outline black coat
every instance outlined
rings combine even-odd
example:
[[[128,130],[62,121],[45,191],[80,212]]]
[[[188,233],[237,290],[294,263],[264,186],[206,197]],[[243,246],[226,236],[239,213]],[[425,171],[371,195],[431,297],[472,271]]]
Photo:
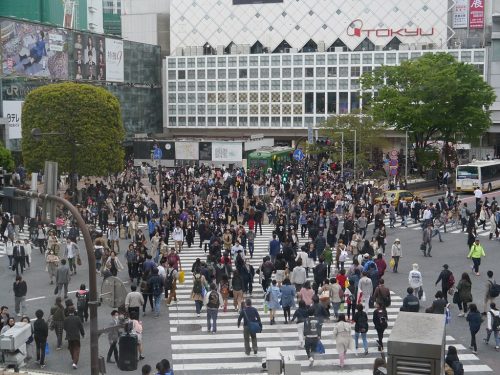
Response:
[[[71,315],[67,317],[66,317],[64,321],[64,329],[66,332],[66,340],[80,340],[80,334],[83,338],[85,334],[85,333],[82,322],[81,321],[79,317],[75,315]]]

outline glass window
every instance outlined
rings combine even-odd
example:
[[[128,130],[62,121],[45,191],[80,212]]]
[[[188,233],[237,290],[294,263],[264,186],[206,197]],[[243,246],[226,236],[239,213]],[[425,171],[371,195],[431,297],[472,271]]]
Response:
[[[259,118],[257,117],[250,117],[250,126],[253,127],[258,127],[259,123]]]
[[[185,70],[179,70],[178,73],[178,78],[179,80],[183,79],[182,80],[186,78]]]
[[[242,114],[246,115],[248,112],[248,105],[246,104],[243,104],[239,105],[239,113]]]
[[[188,91],[196,91],[196,82],[192,81],[188,82]]]
[[[247,102],[248,100],[248,94],[246,93],[239,93],[239,102]]]
[[[184,117],[179,117],[178,120],[178,126],[186,126],[186,118]]]
[[[282,95],[282,101],[285,102],[291,102],[292,97],[290,92],[284,92]]]
[[[222,126],[225,127],[226,125],[226,117],[218,117],[218,126]]]
[[[355,111],[359,109],[360,107],[360,103],[359,94],[355,92],[351,92],[351,111]]]
[[[280,56],[278,55],[276,56],[272,56],[271,59],[271,65],[274,66],[279,66],[280,64]]]
[[[257,80],[253,80],[251,81],[250,82],[250,90],[253,91],[258,91],[258,82]]]
[[[169,59],[168,60],[168,68],[170,69],[174,68],[175,70],[176,66],[176,60],[175,58],[171,58]]]
[[[302,68],[295,68],[293,69],[294,73],[294,77],[297,78],[301,78],[302,76],[302,72],[303,74]]]
[[[291,90],[292,86],[291,82],[293,81],[290,80],[283,80],[282,83],[282,89],[285,90]]]
[[[337,107],[337,99],[336,92],[328,92],[327,97],[327,113],[330,114],[335,114],[337,110],[336,105]]]
[[[204,117],[198,117],[198,125],[199,127],[203,127],[206,126],[206,118]]]
[[[197,71],[198,79],[205,79],[206,77],[206,75],[205,70],[201,70],[201,69]]]
[[[226,58],[224,57],[219,57],[217,60],[217,66],[220,67],[226,67]]]
[[[190,68],[194,68],[195,66],[195,58],[188,58],[187,61],[187,67]]]
[[[228,114],[232,114],[233,115],[238,113],[237,108],[238,108],[236,104],[232,104],[228,106]]]
[[[472,60],[472,52],[470,51],[466,51],[462,50],[461,53],[461,61],[466,62],[471,62]]]
[[[348,65],[349,63],[349,55],[347,54],[340,54],[339,59],[339,64],[344,65]]]
[[[261,81],[260,82],[260,89],[263,90],[269,90],[269,81],[267,80],[263,80]]]
[[[348,113],[349,106],[348,105],[348,93],[346,92],[340,92],[339,95],[339,112],[340,114],[344,114]]]
[[[314,90],[314,80],[305,80],[305,84],[304,86],[305,90]]]
[[[217,125],[216,121],[216,117],[208,117],[207,120],[207,126],[211,127],[215,127]]]
[[[205,58],[201,57],[198,57],[197,60],[197,66],[200,68],[204,68],[205,66]]]
[[[263,102],[269,102],[269,93],[261,93],[260,96],[260,101]]]
[[[248,78],[248,71],[245,67],[245,69],[239,69],[239,78],[241,79]]]
[[[316,68],[316,77],[325,77],[325,68],[323,67],[320,67]]]
[[[250,59],[250,66],[258,66],[259,62],[258,64],[258,57],[256,56],[251,56]]]
[[[231,67],[236,67],[237,65],[237,58],[235,57],[229,57],[228,60],[228,66]]]
[[[226,79],[227,76],[226,71],[225,69],[218,69],[218,79]]]
[[[246,81],[239,81],[239,90],[246,91],[248,88],[248,82]]]
[[[280,90],[280,80],[272,80],[271,85],[271,89],[274,90]]]
[[[359,77],[360,75],[360,67],[358,66],[352,66],[351,69],[351,77]]]
[[[371,53],[364,53],[362,58],[363,64],[372,64],[373,62],[373,54]]]
[[[293,58],[293,64],[296,65],[303,65],[303,59],[302,55],[294,55]]]
[[[236,79],[237,77],[237,70],[235,69],[229,69],[228,72],[228,78],[231,79]]]
[[[178,61],[178,68],[185,68],[185,65],[186,63],[184,58],[180,58]]]
[[[282,55],[282,65],[285,66],[290,66],[291,64],[291,56],[284,55],[283,57]]]
[[[328,67],[327,71],[328,77],[336,77],[337,75],[337,67]]]
[[[412,57],[409,57],[413,60],[417,59],[421,57],[421,52],[412,52],[410,56]]]
[[[176,103],[176,95],[175,93],[171,93],[169,94],[168,95],[168,102],[171,103]]]
[[[269,69],[267,68],[261,68],[260,71],[261,78],[269,78]]]
[[[359,64],[360,62],[360,54],[352,54],[351,57],[351,64]]]
[[[271,105],[271,114],[274,115],[280,115],[281,111],[280,110],[280,105],[274,104],[275,105]]]
[[[298,103],[302,103],[302,92],[294,92],[293,95],[293,101]]]
[[[218,81],[218,91],[225,91],[227,90],[227,86],[225,81]]]
[[[358,90],[360,85],[359,84],[359,79],[351,79],[351,90]]]
[[[191,115],[195,115],[196,113],[196,106],[194,105],[189,105],[188,108],[188,114]]]
[[[210,67],[215,67],[215,63],[216,63],[215,57],[209,57],[207,60],[207,66]]]
[[[273,92],[271,95],[271,101],[275,103],[276,103],[280,102],[280,93],[278,92]]]
[[[237,82],[235,81],[229,81],[228,86],[228,90],[231,91],[237,91]]]
[[[250,78],[259,78],[258,73],[258,69],[256,68],[251,68],[250,71]]]
[[[196,117],[191,117],[193,116],[189,117],[188,118],[188,126],[196,126]],[[194,113],[190,113],[188,114],[192,114]]]
[[[236,127],[237,125],[237,117],[233,116],[232,116],[228,118],[228,126],[232,127]]]
[[[228,96],[228,102],[233,103],[237,101],[237,94],[235,93],[229,93]]]
[[[260,121],[261,127],[268,127],[269,125],[269,117],[261,117]]]
[[[218,105],[218,113],[219,115],[224,114],[226,114],[227,108],[227,106],[225,105]]]
[[[282,126],[285,127],[291,127],[291,117],[283,117],[282,122]]]
[[[215,79],[216,77],[216,70],[214,69],[208,69],[207,72],[207,78],[210,79]]]
[[[293,107],[293,114],[299,115],[303,114],[303,108],[302,104],[295,104]]]
[[[176,78],[176,71],[174,70],[169,70],[168,73],[168,80],[175,80]]]
[[[204,93],[198,93],[197,96],[197,101],[200,103],[205,103],[206,99],[206,94]]]
[[[319,65],[324,65],[325,63],[325,55],[316,55],[316,64]]]
[[[314,65],[314,55],[312,54],[308,55],[306,55],[305,58],[305,65]]]
[[[349,75],[349,68],[347,67],[340,67],[339,70],[339,76],[342,77],[348,77]]]
[[[248,58],[245,56],[240,56],[239,59],[239,63],[240,67],[244,67],[248,65]]]
[[[259,106],[257,105],[250,105],[250,113],[251,115],[255,115],[259,114]]]
[[[178,85],[178,91],[186,91],[186,83],[184,82],[179,82]]]
[[[474,61],[477,62],[484,62],[485,57],[484,56],[484,51],[474,51]]]
[[[188,70],[188,79],[193,80],[195,79],[195,70]]]
[[[379,64],[380,65],[384,64],[384,54],[382,53],[375,53],[375,64]]]
[[[314,112],[314,93],[312,92],[306,92],[305,95],[305,113],[308,114],[313,114]]]
[[[389,64],[396,64],[396,53],[387,53],[386,56],[386,63]]]
[[[372,70],[373,70],[371,66],[363,66],[362,71],[363,75],[365,73],[372,72]]]
[[[263,66],[268,66],[269,64],[269,57],[267,56],[261,56],[260,59],[260,65]]]
[[[316,80],[316,90],[324,90],[325,88],[325,80],[323,79],[319,80]]]
[[[283,68],[282,73],[282,77],[285,78],[291,78],[291,68]]]
[[[192,93],[188,94],[188,103],[196,103],[196,94]]]
[[[178,108],[178,114],[181,115],[185,115],[186,113],[186,106],[184,105],[179,105]]]
[[[207,91],[215,91],[216,89],[216,82],[214,81],[208,81],[207,86]]]
[[[316,113],[319,114],[324,114],[325,112],[325,93],[316,93]]]
[[[328,54],[327,58],[328,64],[329,65],[336,65],[337,63],[337,54]]]
[[[280,127],[280,119],[281,121],[280,117],[272,117],[271,120],[271,126],[274,127]]]
[[[217,109],[216,105],[208,105],[207,112],[210,115],[215,115],[216,113],[216,107]]]
[[[399,55],[399,59],[400,63],[404,61],[408,60],[408,53],[405,52],[405,53],[400,52]]]
[[[271,71],[271,77],[274,78],[280,78],[281,71],[280,68],[272,68]]]
[[[227,98],[225,93],[218,93],[218,102],[220,103],[224,103],[226,102],[226,98]]]
[[[261,104],[260,107],[260,113],[263,114],[269,114],[269,104]]]
[[[169,104],[168,109],[169,114],[174,115],[176,115],[177,110],[176,105],[170,105]]]
[[[348,82],[350,81],[347,79],[340,79],[339,82],[339,89],[342,90],[348,90],[349,86]]]
[[[209,93],[207,97],[208,99],[207,98],[208,103],[215,103],[217,99],[217,95],[214,93]]]
[[[337,88],[337,81],[333,79],[329,79],[328,81],[327,79],[327,89],[330,90],[336,90]]]
[[[246,117],[240,117],[238,118],[239,122],[239,126],[242,127],[247,127],[248,125],[248,118]]]
[[[293,89],[296,90],[302,90],[303,84],[302,85],[302,80],[294,80],[293,83]]]
[[[293,120],[293,126],[296,127],[302,127],[303,125],[303,118],[301,117],[294,117]]]
[[[314,68],[305,68],[305,77],[314,77]]]
[[[174,82],[169,82],[168,85],[168,90],[171,91],[176,91],[176,83]]]

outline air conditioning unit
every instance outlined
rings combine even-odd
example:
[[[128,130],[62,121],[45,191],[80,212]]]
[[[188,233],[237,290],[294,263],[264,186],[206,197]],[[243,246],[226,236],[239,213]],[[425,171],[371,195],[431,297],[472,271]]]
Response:
[[[436,44],[434,43],[428,43],[427,45],[427,49],[430,50],[436,49]]]
[[[323,41],[319,41],[317,45],[318,46],[317,50],[319,51],[317,52],[325,52],[325,42]]]
[[[343,52],[344,48],[342,47],[335,47],[335,52],[339,53],[337,52]]]
[[[284,53],[290,53],[291,52],[291,48],[284,48]]]
[[[298,48],[290,48],[289,51],[289,53],[298,53]]]
[[[384,46],[378,45],[375,46],[375,51],[383,51]]]
[[[238,46],[234,44],[232,46],[231,44],[230,50],[230,54],[237,54],[238,52]]]

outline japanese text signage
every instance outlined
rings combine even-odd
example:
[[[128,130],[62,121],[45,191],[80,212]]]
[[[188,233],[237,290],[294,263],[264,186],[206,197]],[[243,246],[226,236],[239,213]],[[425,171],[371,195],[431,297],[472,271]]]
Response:
[[[453,18],[452,27],[455,28],[467,28],[468,24],[468,16],[469,0],[455,0],[455,5],[453,11]]]
[[[484,29],[484,0],[470,0],[469,13],[469,29]]]
[[[3,103],[3,111],[4,115],[8,120],[8,139],[22,139],[21,128],[21,122],[22,106],[25,101],[9,101],[5,100]]]

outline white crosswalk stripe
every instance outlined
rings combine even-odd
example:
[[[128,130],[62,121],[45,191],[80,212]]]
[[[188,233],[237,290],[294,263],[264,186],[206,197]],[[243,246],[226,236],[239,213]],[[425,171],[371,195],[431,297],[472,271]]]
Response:
[[[25,232],[16,233],[16,240],[18,239],[22,241],[26,240],[24,239],[29,239],[29,232],[27,231],[23,231]],[[0,241],[0,258],[5,257],[7,254],[6,247],[6,243],[5,243],[2,241]]]
[[[293,354],[301,366],[302,372],[313,375],[322,373],[367,375],[372,373],[373,362],[377,354],[376,333],[372,326],[368,332],[369,356],[356,356],[352,353],[348,353],[345,370],[337,370],[333,367],[339,364],[338,355],[331,334],[335,322],[326,321],[323,327],[322,341],[326,350],[326,354],[317,356],[313,367],[309,367],[309,363],[304,349],[298,348],[297,324],[285,325],[282,313],[277,312],[275,325],[270,326],[268,315],[264,314],[262,286],[258,283],[258,275],[254,278],[252,300],[260,315],[264,326],[263,332],[257,335],[259,351],[257,355],[245,356],[242,329],[236,327],[238,313],[231,309],[231,300],[228,306],[228,312],[219,311],[217,323],[217,334],[208,334],[206,324],[206,311],[204,306],[200,319],[196,315],[194,302],[190,298],[192,283],[192,276],[189,271],[193,262],[198,258],[205,259],[205,252],[197,247],[189,249],[185,246],[181,254],[181,261],[186,271],[185,283],[178,285],[177,294],[179,302],[170,306],[169,310],[173,367],[177,375],[218,374],[260,374],[267,347],[278,347],[288,354]],[[492,372],[491,368],[480,364],[476,355],[468,353],[463,345],[457,345],[452,337],[447,336],[447,343],[455,345],[468,373]],[[267,255],[268,244],[273,228],[266,224],[263,228],[263,235],[256,238],[254,258],[250,260],[255,269],[259,266],[263,256]],[[388,309],[389,327],[386,331],[384,342],[388,338],[402,302],[401,297],[392,294],[392,306]],[[187,332],[178,328],[186,324],[199,324],[202,330]],[[363,346],[360,341],[360,351]],[[371,312],[369,318],[371,323]]]

